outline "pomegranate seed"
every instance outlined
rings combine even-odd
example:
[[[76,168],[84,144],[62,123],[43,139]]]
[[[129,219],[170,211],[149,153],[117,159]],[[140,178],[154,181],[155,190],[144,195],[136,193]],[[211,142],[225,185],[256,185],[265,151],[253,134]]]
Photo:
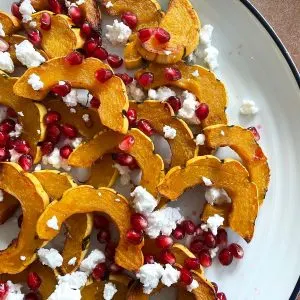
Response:
[[[170,67],[168,67],[164,69],[164,76],[166,80],[171,81],[176,81],[180,79],[181,79],[181,73],[179,69]]]
[[[127,240],[131,243],[136,245],[141,243],[143,239],[143,235],[142,232],[134,230],[135,229],[132,229],[128,230],[128,231],[126,235]]]
[[[5,132],[1,132],[0,130],[0,147],[2,147],[6,145],[9,139],[9,135]]]
[[[172,265],[175,264],[176,260],[175,255],[169,250],[163,250],[160,255],[160,262],[163,264],[168,264]]]
[[[135,159],[135,158],[130,155],[126,153],[117,153],[112,155],[113,160],[114,160],[119,164],[123,166],[127,166],[128,167],[132,170],[137,169],[138,167],[138,165]]]
[[[97,46],[95,50],[92,52],[91,56],[101,60],[106,60],[108,58],[108,54],[107,50],[100,46]]]
[[[221,250],[218,256],[219,260],[222,265],[226,266],[230,265],[233,259],[233,255],[229,249],[227,248],[225,248]]]
[[[18,218],[17,223],[18,221],[18,227],[21,228],[23,220],[23,214],[21,214]]]
[[[172,108],[175,114],[176,113],[177,113],[182,106],[181,102],[179,98],[175,96],[172,96],[168,98],[167,101],[170,105]]]
[[[28,154],[30,151],[31,150],[29,145],[27,141],[23,140],[15,140],[13,144],[13,146],[16,152],[23,154]]]
[[[236,243],[231,243],[233,244],[230,244],[228,248],[234,257],[239,259],[243,258],[244,254],[244,250],[243,249],[240,245]]]
[[[138,36],[139,40],[143,43],[149,40],[151,37],[153,33],[153,29],[149,28],[143,28],[138,31]]]
[[[99,265],[98,263],[92,272],[92,277],[96,280],[103,280],[106,274],[106,267],[105,263],[99,263]]]
[[[213,286],[216,293],[218,292],[218,286],[215,282],[211,282],[211,283]]]
[[[32,290],[37,290],[40,286],[42,282],[41,278],[40,278],[36,272],[29,272],[27,278],[27,283],[28,287]]]
[[[203,120],[206,119],[209,113],[209,109],[208,105],[204,103],[200,103],[199,107],[196,109],[195,113],[197,117],[199,120]]]
[[[65,57],[65,61],[71,65],[79,65],[83,62],[83,58],[84,58],[82,54],[77,51],[74,51],[72,52]]]
[[[217,300],[227,300],[227,299],[226,295],[222,292],[218,293],[217,294]]]
[[[38,300],[41,298],[38,296],[39,295],[33,292],[29,292],[31,293],[26,294],[24,299],[27,300]]]
[[[16,123],[16,122],[10,119],[5,119],[5,121],[4,119],[0,125],[0,131],[2,132],[9,133],[14,130]]]
[[[198,270],[200,267],[200,262],[198,258],[189,258],[191,257],[184,259],[184,265],[187,269],[192,270]]]
[[[47,31],[51,29],[51,17],[49,13],[45,12],[41,14],[40,23],[42,24],[40,25],[43,30]]]
[[[216,240],[214,236],[211,232],[205,232],[204,235],[204,244],[209,248],[215,248],[216,246]]]
[[[227,244],[228,239],[226,230],[222,228],[219,228],[218,231],[216,238],[216,240],[217,244],[222,246],[226,246]]]
[[[84,22],[82,25],[80,30],[81,34],[87,38],[90,38],[92,34],[93,31],[91,26],[88,22]]]
[[[59,125],[55,124],[52,124],[47,127],[47,139],[52,142],[55,143],[57,143],[61,135],[61,129]]]
[[[17,2],[13,2],[11,6],[11,13],[17,18],[21,20],[22,18],[22,14],[20,12],[19,7],[19,3]]]
[[[132,29],[136,28],[138,20],[137,21],[137,17],[134,13],[130,12],[124,12],[121,17],[122,22],[128,26],[128,27]]]
[[[109,65],[113,68],[117,68],[121,67],[122,63],[123,65],[123,60],[120,56],[113,54],[109,54],[107,58],[107,61]]]
[[[8,150],[4,148],[0,148],[0,162],[7,161],[9,158],[10,160],[10,154]]]
[[[91,107],[97,109],[100,107],[100,102],[98,98],[94,97],[93,97],[90,102]]]
[[[198,239],[196,239],[192,241],[189,248],[194,254],[199,254],[202,250],[204,248],[204,244],[202,240]]]
[[[130,126],[134,126],[136,125],[137,117],[137,113],[135,109],[129,108],[126,114],[126,115],[128,119],[129,123]]]
[[[71,85],[68,82],[64,81],[54,85],[51,89],[52,92],[57,95],[63,97],[70,93],[71,89]]]
[[[0,39],[0,51],[3,52],[7,51],[9,48],[9,44],[1,38]]]
[[[132,228],[137,231],[141,231],[147,228],[148,224],[147,220],[144,216],[144,215],[137,213],[135,213],[131,215],[131,220],[130,218]]]
[[[51,111],[47,112],[47,113],[44,118],[44,122],[47,126],[48,125],[52,124],[57,123],[61,120],[61,116],[60,113],[59,113],[55,111]]]
[[[153,82],[154,78],[154,77],[153,73],[149,72],[146,72],[142,74],[141,75],[138,79],[138,83],[142,86],[145,87],[149,85]]]
[[[76,6],[71,6],[68,10],[68,14],[72,20],[75,25],[81,25],[83,21],[83,15],[80,8]]]
[[[109,242],[111,238],[110,232],[106,229],[100,229],[100,230],[97,235],[97,238],[98,242],[102,244],[105,243]]]
[[[27,154],[23,154],[22,157],[21,155],[18,161],[19,165],[23,168],[24,171],[29,171],[31,168],[33,164],[33,159],[31,155]]]
[[[42,40],[42,36],[40,31],[36,29],[32,30],[30,30],[27,34],[28,39],[34,46],[38,46],[40,45]]]
[[[161,235],[159,236],[155,239],[156,246],[159,248],[164,249],[170,248],[173,244],[173,239],[170,237],[165,235]]]
[[[119,273],[123,270],[123,268],[115,263],[113,263],[109,265],[109,271],[114,274]]]
[[[151,264],[155,263],[155,256],[153,255],[148,254],[144,254],[144,264]]]
[[[170,35],[167,31],[162,28],[157,28],[154,33],[154,36],[157,41],[161,44],[167,43],[170,39]]]
[[[41,151],[43,155],[48,155],[53,152],[54,148],[54,144],[50,141],[44,141],[43,143],[42,141],[41,147]]]
[[[8,292],[9,288],[7,284],[8,283],[0,282],[0,299],[5,299]]]
[[[257,130],[256,127],[249,127],[248,130],[250,130],[254,136],[255,140],[258,141],[260,140],[260,135]]]
[[[182,268],[180,271],[180,282],[181,282],[186,285],[190,285],[192,283],[193,279],[192,273],[187,269],[186,268]]]
[[[172,235],[176,240],[180,240],[184,238],[185,237],[185,233],[183,228],[181,226],[177,226],[175,230],[173,230]]]
[[[133,77],[130,76],[126,73],[116,73],[115,75],[122,79],[122,80],[126,86],[127,85],[128,85],[133,82]]]
[[[72,147],[68,145],[66,145],[61,148],[60,149],[60,156],[64,159],[68,159],[70,155],[73,151]]]
[[[106,245],[105,250],[105,255],[108,259],[113,260],[115,255],[116,248],[116,244],[112,242],[108,242]]]
[[[113,75],[112,71],[108,69],[100,68],[102,69],[100,69],[95,72],[95,76],[98,81],[102,83],[103,83],[110,79]]]
[[[148,121],[144,119],[140,119],[137,123],[137,128],[139,129],[145,134],[149,136],[152,136],[150,135],[154,134],[154,130],[152,126]]]
[[[206,268],[210,267],[212,263],[212,259],[208,250],[204,249],[199,253],[199,260],[201,265]]]
[[[130,135],[126,135],[123,139],[119,144],[119,146],[118,146],[121,151],[129,151],[132,147],[133,146],[135,141],[134,137]]]
[[[65,123],[67,124],[63,124],[62,129],[62,133],[67,137],[71,139],[75,138],[78,134],[77,128],[72,125]]]
[[[94,227],[97,229],[107,229],[109,226],[109,221],[105,216],[97,214],[94,214]]]
[[[62,12],[62,7],[58,0],[48,0],[49,6],[50,6],[50,10],[56,14],[61,14]]]
[[[96,40],[92,39],[90,39],[86,41],[83,47],[87,55],[92,55],[95,50],[97,47],[98,46],[99,46]]]
[[[181,224],[186,234],[191,235],[193,235],[195,231],[196,226],[195,225],[193,222],[194,221],[188,220],[184,220]]]
[[[201,228],[201,224],[200,224],[196,226],[195,231],[195,236],[202,236],[204,233],[203,229]]]

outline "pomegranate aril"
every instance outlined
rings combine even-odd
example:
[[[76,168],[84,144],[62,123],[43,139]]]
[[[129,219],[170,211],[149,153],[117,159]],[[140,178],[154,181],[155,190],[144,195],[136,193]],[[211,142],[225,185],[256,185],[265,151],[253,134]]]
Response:
[[[137,17],[134,13],[130,12],[124,12],[121,16],[121,18],[122,22],[128,26],[128,27],[132,29],[136,28],[138,20],[137,21]]]
[[[103,280],[105,278],[106,272],[106,267],[105,263],[101,263],[97,264],[95,268],[94,268],[92,272],[92,276],[95,280],[100,281],[98,280]]]
[[[198,119],[201,121],[207,118],[207,117],[209,113],[209,108],[207,104],[205,103],[200,103],[200,104],[196,110],[195,113]]]
[[[161,264],[168,264],[172,265],[175,264],[176,260],[176,258],[174,254],[169,250],[163,250],[160,255],[160,260]]]
[[[184,220],[181,224],[186,234],[191,235],[193,235],[195,231],[196,226],[195,225],[193,222],[194,221],[188,220]]]
[[[191,257],[184,259],[184,266],[188,269],[194,270],[198,270],[200,267],[200,262],[198,258],[189,258]]]
[[[6,119],[2,121],[0,125],[0,131],[3,132],[8,133],[12,132],[15,128],[16,122],[10,119]]]
[[[20,12],[19,7],[19,3],[17,2],[13,2],[11,6],[11,12],[13,15],[14,16],[19,19],[21,20],[22,18],[22,14]]]
[[[128,85],[133,82],[133,77],[129,76],[127,73],[116,73],[115,75],[122,79],[122,80],[126,86],[127,85]]]
[[[168,67],[164,69],[164,76],[166,80],[171,81],[176,81],[180,79],[181,79],[181,73],[179,69],[170,67]]]
[[[175,96],[172,96],[167,99],[167,103],[169,103],[172,108],[175,114],[176,113],[177,113],[182,106],[181,102],[179,98]]]
[[[40,300],[40,298],[38,294],[33,292],[29,292],[31,293],[27,293],[24,298],[24,300]]]
[[[0,299],[5,299],[7,294],[9,290],[9,286],[6,284],[8,283],[0,282]]]
[[[97,235],[97,238],[98,242],[102,244],[105,243],[109,242],[111,238],[110,232],[106,229],[100,229],[100,230]]]
[[[18,227],[21,228],[23,220],[23,214],[21,214],[18,218],[17,223],[18,221]]]
[[[153,73],[149,72],[144,72],[146,73],[141,74],[139,78],[138,79],[138,83],[143,87],[149,86],[153,81],[154,80],[154,76]]]
[[[114,258],[117,245],[111,241],[107,243],[105,247],[105,254],[106,258],[107,258],[111,260],[115,259]]]
[[[144,119],[140,119],[137,123],[137,128],[142,131],[142,132],[148,136],[152,136],[150,135],[154,134],[154,130],[152,126],[149,121],[148,121]]]
[[[222,265],[226,266],[230,265],[233,259],[233,255],[229,249],[227,248],[225,248],[221,250],[218,256],[219,260]]]
[[[94,214],[94,227],[97,229],[107,229],[109,226],[109,221],[105,216],[97,214]]]
[[[64,159],[68,159],[70,155],[73,151],[72,147],[68,145],[66,145],[60,148],[60,156]]]
[[[194,254],[198,254],[202,251],[204,247],[204,243],[203,241],[199,239],[197,239],[193,240],[190,244],[189,248]]]
[[[40,45],[42,40],[42,36],[40,31],[36,29],[28,31],[27,35],[28,39],[34,46],[38,46]]]
[[[143,215],[139,213],[134,213],[133,215],[132,213],[130,220],[132,228],[137,231],[141,231],[147,228],[148,224],[147,220],[144,215]]]
[[[93,53],[99,45],[98,45],[97,41],[93,39],[90,39],[86,41],[83,47],[87,55],[92,55]]]
[[[27,154],[23,154],[22,157],[21,155],[18,161],[19,165],[23,168],[24,171],[29,171],[31,168],[33,164],[33,159],[31,155]]]
[[[78,134],[78,130],[73,125],[69,124],[68,125],[67,123],[62,125],[62,133],[67,137],[71,139],[75,138]]]
[[[211,282],[211,283],[213,286],[216,293],[218,292],[218,286],[215,282]]]
[[[208,250],[204,249],[205,250],[201,250],[198,257],[201,265],[206,268],[211,266],[212,262],[212,259]]]
[[[83,36],[87,38],[90,38],[92,34],[93,31],[91,26],[88,22],[84,22],[81,27],[80,31]]]
[[[32,290],[37,290],[40,286],[42,282],[41,278],[39,276],[36,272],[29,272],[27,278],[27,283],[28,287]]]
[[[204,235],[204,244],[209,248],[215,248],[217,243],[216,244],[216,240],[214,236],[211,232],[205,232]]]
[[[72,52],[65,57],[65,60],[68,64],[73,65],[80,65],[83,61],[84,58],[82,54],[77,51],[74,51]]]
[[[218,293],[217,294],[217,300],[227,300],[227,299],[226,295],[222,292]]]
[[[184,238],[185,237],[185,233],[183,228],[180,226],[178,226],[173,230],[172,235],[176,240],[180,240]]]
[[[55,124],[52,124],[47,127],[47,140],[48,140],[54,143],[57,143],[61,135],[61,129],[59,125]]]
[[[137,163],[135,159],[135,158],[130,155],[131,154],[123,153],[114,153],[116,154],[112,154],[112,158],[119,164],[123,166],[126,166],[130,168],[131,170],[139,168],[138,167]]]
[[[186,268],[182,268],[180,271],[180,282],[181,282],[185,285],[190,285],[192,283],[193,279],[192,273],[187,269]]]
[[[51,111],[47,112],[47,113],[44,118],[44,122],[47,126],[48,125],[52,124],[57,123],[61,120],[61,116],[60,113],[59,113],[55,111]]]
[[[226,230],[222,228],[219,228],[217,233],[216,240],[217,244],[221,246],[225,246],[227,245],[228,237]]]
[[[151,37],[153,33],[153,29],[149,28],[143,28],[138,31],[138,36],[139,40],[143,43],[149,40]]]
[[[0,147],[2,147],[6,145],[9,139],[9,135],[5,132],[1,132],[0,130]]]
[[[162,44],[167,43],[170,39],[170,35],[167,31],[162,28],[157,28],[154,33],[154,35],[155,39],[159,42],[158,43]]]
[[[62,7],[58,0],[48,0],[49,6],[51,11],[56,14],[61,14],[62,12]]]
[[[133,229],[132,229],[128,230],[128,231],[126,235],[127,240],[131,243],[136,245],[141,243],[143,239],[143,235],[141,231],[137,231]]]
[[[101,60],[106,60],[108,57],[108,53],[106,49],[100,46],[97,46],[93,52],[92,52],[91,56]]]
[[[240,245],[236,243],[233,243],[229,245],[228,248],[234,257],[239,259],[243,258],[244,254],[244,250],[243,249]]]
[[[135,140],[133,136],[129,135],[126,135],[123,139],[119,144],[118,146],[121,151],[129,151],[134,144]]]
[[[42,141],[41,147],[41,151],[43,155],[48,155],[53,152],[54,148],[54,144],[50,141],[44,141],[43,143]]]
[[[100,107],[100,102],[98,98],[94,97],[93,97],[90,102],[91,107],[97,109]]]
[[[0,162],[7,161],[9,158],[10,160],[10,155],[9,151],[5,148],[0,148]]]
[[[248,130],[251,131],[256,141],[259,141],[260,139],[260,135],[256,128],[257,127],[249,127]]]
[[[49,13],[45,12],[41,14],[40,23],[41,29],[42,29],[46,31],[50,30],[51,28],[51,17]]]
[[[102,69],[97,70],[95,73],[95,77],[99,82],[103,83],[110,79],[113,75],[112,71],[111,70],[102,68]]]
[[[15,140],[13,143],[13,147],[15,150],[17,152],[21,154],[28,154],[30,151],[31,150],[29,145],[27,141],[23,140]]]
[[[76,6],[71,6],[68,10],[68,14],[72,20],[75,25],[81,25],[83,21],[83,16],[82,12],[80,8]]]
[[[122,63],[123,65],[123,60],[120,56],[113,54],[109,54],[107,58],[107,61],[109,65],[113,68],[117,68],[121,67]]]
[[[144,264],[151,264],[155,263],[155,256],[150,254],[144,254]]]
[[[115,263],[113,263],[109,265],[109,271],[114,274],[119,273],[123,270],[123,268]]]
[[[71,89],[71,85],[68,82],[64,81],[59,83],[58,83],[54,85],[51,89],[52,92],[57,95],[63,97],[70,93]]]
[[[159,236],[155,239],[155,243],[157,247],[162,249],[166,249],[170,248],[173,244],[173,239],[170,237],[165,235],[161,235]]]
[[[129,122],[130,127],[131,126],[135,126],[136,125],[137,117],[137,113],[135,109],[130,108],[126,113],[127,118]]]

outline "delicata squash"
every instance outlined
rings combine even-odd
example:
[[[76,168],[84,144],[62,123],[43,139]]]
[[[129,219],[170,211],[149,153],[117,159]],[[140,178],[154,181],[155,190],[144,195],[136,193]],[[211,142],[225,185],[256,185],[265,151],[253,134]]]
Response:
[[[3,201],[0,202],[0,224],[2,224],[6,222],[15,212],[19,205],[19,201],[14,197],[10,194],[6,193],[3,193]]]
[[[68,81],[73,88],[83,88],[88,90],[102,102],[98,110],[98,111],[102,124],[111,129],[122,133],[126,133],[128,128],[128,119],[123,115],[123,111],[127,111],[128,107],[128,101],[125,86],[121,79],[114,75],[104,83],[100,83],[95,77],[95,72],[101,68],[110,69],[110,67],[99,60],[94,58],[87,58],[79,65],[70,65],[66,62],[64,57],[61,57],[50,60],[39,67],[31,68],[24,73],[14,85],[14,94],[27,98],[40,101],[44,99],[52,87],[60,81]],[[39,76],[44,85],[42,89],[36,91],[28,84],[28,80],[31,74],[34,73]]]
[[[249,174],[243,165],[237,161],[233,160],[220,161],[218,158],[208,155],[194,158],[188,161],[184,168],[179,167],[175,167],[168,172],[158,187],[158,190],[161,195],[173,201],[177,199],[185,190],[203,182],[202,178],[205,177],[211,180],[214,186],[225,189],[232,201],[232,208],[229,214],[228,223],[232,230],[236,232],[248,242],[250,242],[253,236],[255,222],[258,212],[259,202],[258,204],[257,188],[255,184],[250,181]]]
[[[19,19],[18,19],[14,16],[10,14],[0,11],[0,23],[2,24],[3,28],[3,30],[6,36],[10,35],[18,31],[21,27],[21,23]]]

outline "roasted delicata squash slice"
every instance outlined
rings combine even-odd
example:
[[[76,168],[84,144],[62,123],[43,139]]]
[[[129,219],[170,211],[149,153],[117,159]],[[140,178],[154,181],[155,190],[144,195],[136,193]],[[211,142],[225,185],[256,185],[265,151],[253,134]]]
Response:
[[[46,10],[50,9],[49,5],[49,1],[47,0],[31,0],[31,4],[36,11]]]
[[[35,229],[37,221],[40,216],[49,202],[48,196],[37,179],[32,174],[24,172],[20,166],[14,163],[2,163],[0,166],[0,189],[18,199],[21,205],[23,213],[23,221],[17,241],[12,243],[8,248],[0,252],[0,258],[1,262],[0,267],[0,273],[14,274],[22,271],[35,260],[36,256],[35,251],[43,245],[43,241],[36,237],[36,231]],[[25,256],[26,260],[21,262],[20,256]]]
[[[158,64],[152,63],[147,67],[140,70],[134,75],[138,78],[143,72],[149,72],[153,73],[154,81],[146,88],[159,88],[157,87],[168,85],[180,88],[188,91],[194,94],[200,102],[206,103],[209,107],[209,114],[207,118],[202,121],[202,126],[205,127],[210,125],[223,124],[227,124],[227,117],[225,112],[227,105],[227,95],[225,87],[223,83],[217,79],[213,73],[203,67],[196,65],[192,66],[188,65],[183,62],[179,62],[173,65],[163,66]],[[164,67],[170,67],[179,69],[183,78],[176,81],[167,81],[164,76]],[[191,75],[197,70],[200,76],[195,76]]]
[[[46,111],[45,107],[41,104],[30,101],[26,101],[22,96],[18,96],[14,94],[13,89],[14,84],[15,84],[19,78],[9,77],[4,73],[0,71],[0,104],[12,108],[15,112],[19,113],[18,118],[23,128],[21,138],[25,140],[29,143],[31,150],[30,154],[34,157],[34,163],[40,162],[41,156],[41,152],[38,143],[44,139],[45,133],[45,126],[43,122],[43,118],[47,111]]]
[[[205,222],[207,222],[207,221],[210,216],[215,216],[213,215],[217,214],[225,219],[224,220],[223,225],[225,226],[229,226],[228,222],[229,216],[229,215],[231,212],[232,207],[230,203],[225,203],[221,205],[211,205],[207,203],[207,204],[204,205],[203,210],[201,214],[201,220]]]
[[[225,160],[224,162],[213,156],[208,155],[194,158],[188,161],[185,168],[175,167],[169,171],[158,187],[159,193],[170,200],[176,200],[185,190],[203,182],[202,176],[209,178],[216,187],[225,189],[232,201],[232,208],[229,214],[228,223],[232,230],[236,232],[248,242],[250,242],[253,236],[255,222],[258,212],[259,202],[258,204],[257,188],[255,184],[251,182],[248,172],[240,162],[233,160]]]
[[[97,59],[93,58],[86,58],[81,65],[77,65],[71,66],[65,61],[64,56],[60,58],[53,59],[36,68],[31,68],[24,73],[19,79],[14,86],[14,90],[15,94],[31,99],[40,101],[44,99],[52,87],[60,81],[68,81],[73,88],[83,88],[88,90],[102,102],[98,111],[102,124],[107,127],[119,132],[126,133],[128,128],[128,119],[123,115],[123,111],[127,111],[128,107],[128,101],[125,86],[121,79],[115,75],[104,83],[100,83],[95,77],[95,72],[102,68],[109,69],[109,66]],[[40,90],[36,91],[28,84],[28,78],[33,73],[37,74],[42,82],[44,83],[44,87]]]
[[[134,36],[126,45],[124,49],[124,57],[125,67],[128,69],[133,69],[141,67],[143,61],[142,57],[139,52],[138,52],[136,47],[137,39],[136,35],[134,35]]]
[[[14,197],[10,194],[6,193],[3,193],[3,201],[0,202],[0,224],[2,224],[6,222],[15,212],[19,205],[19,201]]]
[[[201,26],[200,21],[197,14],[188,0],[171,0],[167,11],[158,26],[158,27],[167,31],[170,35],[170,40],[166,43],[160,45],[153,35],[150,39],[143,43],[138,38],[137,43],[137,48],[143,58],[150,61],[154,61],[161,64],[165,64],[176,63],[193,52],[199,44],[199,34]],[[180,19],[183,22],[179,22]]]
[[[5,36],[8,36],[18,31],[21,27],[21,23],[19,19],[18,19],[14,16],[2,11],[0,11],[0,23],[2,24],[4,33],[5,33]]]
[[[37,227],[37,233],[40,238],[48,241],[54,238],[58,233],[58,231],[52,229],[47,226],[47,221],[54,216],[56,216],[58,220],[58,227],[61,228],[63,222],[74,214],[96,212],[101,212],[109,215],[119,230],[120,238],[118,245],[116,249],[115,260],[117,264],[128,270],[138,270],[143,263],[143,255],[141,249],[143,246],[143,242],[137,246],[129,243],[126,238],[127,231],[130,227],[130,218],[131,212],[129,202],[121,195],[117,194],[114,190],[107,188],[103,188],[95,189],[91,186],[83,185],[81,186],[72,188],[66,191],[60,201],[53,201],[45,210],[38,222]]]
[[[79,7],[82,9],[85,18],[95,31],[100,32],[101,30],[101,13],[98,1],[96,0],[85,0],[85,2]]]
[[[130,103],[130,108],[134,108],[137,112],[138,118],[143,119],[149,120],[156,133],[158,133],[164,137],[163,126],[168,125],[176,130],[176,137],[173,139],[167,139],[168,144],[169,143],[172,155],[171,162],[171,167],[179,165],[184,165],[186,161],[194,157],[197,153],[197,147],[194,141],[192,132],[184,121],[180,119],[175,117],[172,109],[167,103],[163,103],[158,101],[153,101],[149,100],[142,103],[136,103],[132,101]]]

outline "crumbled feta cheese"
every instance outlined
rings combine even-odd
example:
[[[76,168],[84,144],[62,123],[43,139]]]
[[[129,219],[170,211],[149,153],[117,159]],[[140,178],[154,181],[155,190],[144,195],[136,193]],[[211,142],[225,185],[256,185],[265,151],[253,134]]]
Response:
[[[76,113],[77,112],[76,109],[72,108],[70,108],[70,112],[72,113]]]
[[[166,264],[165,267],[165,268],[162,274],[161,282],[165,285],[169,287],[173,284],[178,282],[178,281],[180,277],[180,271],[179,271],[171,266],[170,264]]]
[[[82,144],[82,138],[80,137],[78,137],[72,140],[71,141],[71,146],[75,149],[80,146],[81,142]]]
[[[86,123],[90,121],[90,117],[89,114],[83,114],[82,118],[85,123],[86,121]]]
[[[32,20],[32,16],[31,15],[35,12],[36,12],[32,5],[31,4],[31,0],[24,0],[19,7],[19,11],[22,15],[22,22],[26,23]]]
[[[250,100],[243,100],[243,102],[240,108],[240,113],[244,115],[252,115],[256,114],[259,110],[259,109],[256,105],[254,101]]]
[[[90,101],[91,101],[93,97],[89,92],[88,90],[84,89],[77,89],[73,88],[75,89],[71,89],[70,93],[63,97],[62,98],[64,103],[69,107],[74,107],[78,105],[76,104],[80,104],[86,107],[90,107]]]
[[[204,145],[205,143],[205,139],[206,139],[204,134],[199,134],[196,136],[195,143],[196,141],[196,145]]]
[[[0,106],[0,123],[7,118],[7,107],[3,106]]]
[[[4,198],[4,194],[2,190],[0,190],[0,202],[3,202]]]
[[[56,216],[54,216],[48,220],[46,224],[47,224],[48,227],[53,229],[55,230],[59,230],[58,224],[58,220]]]
[[[36,28],[37,26],[37,22],[35,21],[30,21],[29,26],[31,28]]]
[[[163,128],[164,136],[166,139],[174,139],[176,136],[176,129],[173,128],[167,125],[166,124]]]
[[[112,166],[117,169],[119,173],[120,177],[120,181],[122,185],[128,185],[130,181],[130,174],[131,170],[126,166],[122,166],[116,163]]]
[[[106,283],[104,287],[103,296],[104,300],[109,300],[113,299],[114,295],[117,293],[117,289],[115,285],[116,284],[114,284],[110,282]]]
[[[196,110],[199,105],[199,103],[196,99],[195,95],[186,91],[185,90],[182,94],[182,98],[183,104],[182,102],[182,107],[179,109],[178,114],[179,117],[184,119],[187,123],[192,124],[199,124],[200,122],[196,116],[195,113]]]
[[[192,283],[191,284],[186,286],[187,291],[192,292],[192,290],[193,290],[199,287],[199,284],[197,280],[193,279]]]
[[[155,264],[146,264],[141,267],[140,268],[136,275],[136,276],[140,281],[143,285],[143,292],[146,294],[150,294],[154,288],[155,289],[157,287],[162,276],[164,271],[163,267],[159,264],[157,263],[153,263]]]
[[[74,4],[70,2],[72,1],[65,0],[65,4],[66,8],[68,8],[72,5],[70,4]],[[76,4],[75,3],[75,5],[76,5]]]
[[[20,256],[20,260],[23,261],[27,260],[26,259],[26,256]]]
[[[23,128],[21,124],[16,123],[15,126],[14,131],[10,132],[9,135],[11,137],[16,138],[20,136],[22,134]]]
[[[212,235],[217,235],[217,231],[220,226],[223,225],[224,219],[224,218],[217,214],[214,214],[214,216],[210,216],[207,220],[207,223],[201,225],[201,229],[205,231],[212,230],[210,231],[214,234]]]
[[[74,266],[77,260],[77,259],[78,258],[74,257],[72,258],[68,261],[68,265],[70,265]]]
[[[88,275],[91,274],[91,273],[98,263],[102,263],[105,262],[105,256],[101,250],[95,249],[81,262],[80,267],[80,271],[82,271],[88,274]]]
[[[57,250],[53,248],[50,249],[40,248],[37,252],[38,255],[40,260],[43,265],[46,265],[53,269],[54,269],[61,266],[63,262],[63,258]]]
[[[230,198],[225,190],[221,188],[211,187],[212,188],[208,188],[205,193],[205,198],[208,203],[212,205],[217,204],[231,203],[231,199]]]
[[[25,40],[19,44],[15,45],[16,52],[16,56],[19,61],[28,68],[40,66],[41,64],[45,62],[45,58],[37,51],[35,50],[33,46],[28,40]]]
[[[40,171],[42,168],[41,164],[37,164],[35,167],[34,171]]]
[[[73,289],[79,289],[85,285],[87,281],[87,274],[83,272],[79,271],[74,272],[63,276],[58,275],[58,284],[67,284]]]
[[[128,97],[132,100],[136,100],[134,101],[141,102],[145,99],[145,95],[142,89],[137,86],[137,81],[135,80],[133,80],[130,84],[126,86],[127,91],[128,95]]]
[[[105,6],[107,8],[113,7],[113,5],[111,1],[108,1]]]
[[[212,40],[212,35],[214,28],[212,25],[208,24],[202,27],[200,31],[200,40],[201,44],[206,45],[206,46],[211,44]]]
[[[180,208],[175,208],[167,207],[153,212],[147,216],[148,223],[148,227],[144,230],[151,239],[156,238],[161,232],[161,234],[169,236],[176,227],[183,219],[183,217],[180,212]]]
[[[79,289],[72,289],[67,283],[63,283],[59,285],[56,285],[56,288],[54,292],[49,296],[48,300],[71,300],[69,299],[76,300],[80,300],[81,298],[81,293]]]
[[[34,73],[30,75],[28,81],[28,85],[29,83],[32,87],[34,91],[35,90],[37,91],[43,88],[44,87],[44,83],[40,80],[40,76],[38,76],[38,75]]]
[[[13,149],[11,149],[9,150],[10,156],[10,161],[13,162],[18,162],[19,159],[22,154],[21,154],[17,152]]]
[[[204,49],[204,60],[208,65],[210,70],[214,70],[219,67],[218,61],[218,57],[219,53],[218,49],[213,46],[211,46]]]
[[[176,93],[172,90],[164,85],[156,90],[152,89],[149,89],[148,93],[148,97],[151,99],[155,100],[166,101],[169,97],[174,96],[176,96]]]
[[[6,300],[23,300],[25,295],[21,292],[22,285],[18,284],[15,284],[10,281],[7,281],[8,288],[8,292],[6,296],[3,298]]]
[[[0,70],[10,73],[14,72],[14,64],[12,60],[9,52],[4,52],[0,51]]]
[[[163,50],[164,54],[169,55],[173,52],[169,50],[164,50],[164,52]]]
[[[18,114],[18,115],[22,117],[24,117],[24,113],[21,111],[16,113]]]
[[[204,176],[202,176],[202,179],[206,187],[207,186],[211,186],[213,184],[211,180],[208,178]]]
[[[5,33],[3,27],[3,25],[0,21],[0,37],[5,37]]]
[[[67,171],[71,171],[71,167],[67,164],[67,160],[62,158],[60,155],[60,153],[59,149],[55,147],[53,151],[48,155],[44,155],[42,158],[42,163],[45,165],[52,165],[54,168],[59,169],[61,168]]]
[[[77,0],[76,3],[76,5],[80,6],[81,5],[85,3],[85,0]]]
[[[189,54],[186,58],[187,62],[190,64],[194,64],[196,61],[196,57],[195,53],[193,53]]]
[[[219,250],[219,247],[217,247],[209,249],[210,254],[211,258],[217,257],[216,256]]]
[[[132,32],[130,28],[122,22],[117,22],[119,21],[115,19],[113,23],[113,25],[106,25],[107,33],[105,34],[106,38],[110,41],[112,45],[125,44],[127,41]]]
[[[146,189],[141,186],[137,186],[131,194],[130,193],[131,197],[134,197],[132,204],[136,212],[147,214],[152,213],[155,208],[157,205],[157,201]]]
[[[222,129],[220,133],[222,136],[225,136],[225,133]]]
[[[195,77],[199,77],[200,75],[198,70],[194,70],[196,71],[192,72],[192,75]]]

